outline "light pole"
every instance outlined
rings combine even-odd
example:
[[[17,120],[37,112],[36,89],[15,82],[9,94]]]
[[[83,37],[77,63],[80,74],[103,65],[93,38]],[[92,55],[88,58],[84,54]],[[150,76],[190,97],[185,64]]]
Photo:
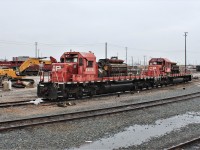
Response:
[[[187,69],[186,68],[187,63],[186,60],[187,62],[186,55],[186,37],[188,33],[189,32],[184,32],[185,40],[185,74]]]
[[[37,47],[38,43],[36,41],[35,43],[35,56],[37,59]]]
[[[107,41],[105,44],[105,59],[107,59]]]
[[[126,54],[126,62],[128,65],[127,58],[127,52],[128,48],[126,47],[125,46]]]

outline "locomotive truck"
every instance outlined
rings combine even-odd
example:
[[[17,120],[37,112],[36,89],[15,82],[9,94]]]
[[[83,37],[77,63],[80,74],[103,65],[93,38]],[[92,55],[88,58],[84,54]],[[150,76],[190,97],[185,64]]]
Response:
[[[80,98],[85,95],[90,96],[97,94],[110,93],[114,92],[140,90],[144,88],[148,88],[147,89],[159,86],[191,81],[191,74],[187,73],[183,73],[179,72],[177,64],[164,58],[155,58],[151,59],[149,63],[148,70],[138,74],[127,75],[127,64],[120,60],[116,57],[112,57],[111,59],[100,59],[97,63],[94,53],[90,52],[65,52],[61,57],[59,63],[52,63],[53,67],[51,71],[47,81],[45,80],[43,72],[42,74],[41,72],[40,81],[37,87],[37,93],[38,97],[54,100],[59,100],[71,98]]]

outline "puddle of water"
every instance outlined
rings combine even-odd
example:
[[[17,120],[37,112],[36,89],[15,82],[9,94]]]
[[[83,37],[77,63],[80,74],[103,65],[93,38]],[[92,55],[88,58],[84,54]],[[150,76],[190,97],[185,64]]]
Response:
[[[135,145],[139,145],[150,140],[152,138],[162,136],[175,130],[179,130],[182,127],[184,127],[190,124],[199,123],[200,123],[200,112],[188,112],[188,113],[181,115],[175,116],[170,118],[159,120],[156,121],[155,124],[149,125],[136,125],[125,128],[125,131],[121,132],[118,133],[110,137],[100,139],[100,140],[85,144],[77,148],[70,148],[73,150],[82,149],[80,150],[87,149],[105,149],[103,150],[110,149],[116,149],[122,147],[127,147]]]

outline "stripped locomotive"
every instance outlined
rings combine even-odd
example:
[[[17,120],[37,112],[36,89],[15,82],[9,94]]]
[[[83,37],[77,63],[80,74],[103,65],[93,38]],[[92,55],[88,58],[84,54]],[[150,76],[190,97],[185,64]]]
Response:
[[[137,75],[127,75],[127,64],[123,63],[123,60],[119,60],[117,57],[113,57],[110,59],[100,59],[97,63],[95,55],[91,52],[86,53],[84,52],[65,52],[61,57],[59,63],[53,63],[53,67],[49,78],[48,76],[48,81],[45,81],[44,76],[45,75],[41,75],[41,80],[38,85],[37,92],[38,97],[40,97],[54,100],[57,99],[67,99],[71,97],[76,98],[80,98],[83,96],[92,96],[96,94],[101,94],[106,93],[131,91],[146,88],[151,88],[164,85],[172,84],[176,82],[186,82],[191,81],[191,75],[188,73],[179,73],[179,72],[173,70],[173,68],[176,64],[169,61],[169,60],[161,58],[151,60],[147,71],[141,74]]]

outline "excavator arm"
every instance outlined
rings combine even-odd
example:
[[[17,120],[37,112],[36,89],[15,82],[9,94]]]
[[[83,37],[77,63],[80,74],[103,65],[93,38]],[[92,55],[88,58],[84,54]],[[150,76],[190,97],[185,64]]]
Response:
[[[28,59],[23,63],[22,64],[19,68],[19,72],[21,73],[22,72],[30,66],[34,65],[47,64],[52,64],[52,61],[50,60],[42,60],[47,57],[42,57],[44,58],[30,58]]]
[[[30,66],[35,64],[38,65],[40,63],[38,59],[36,58],[30,58],[28,59],[22,63],[23,64],[19,67],[18,71],[21,73],[22,72]]]

